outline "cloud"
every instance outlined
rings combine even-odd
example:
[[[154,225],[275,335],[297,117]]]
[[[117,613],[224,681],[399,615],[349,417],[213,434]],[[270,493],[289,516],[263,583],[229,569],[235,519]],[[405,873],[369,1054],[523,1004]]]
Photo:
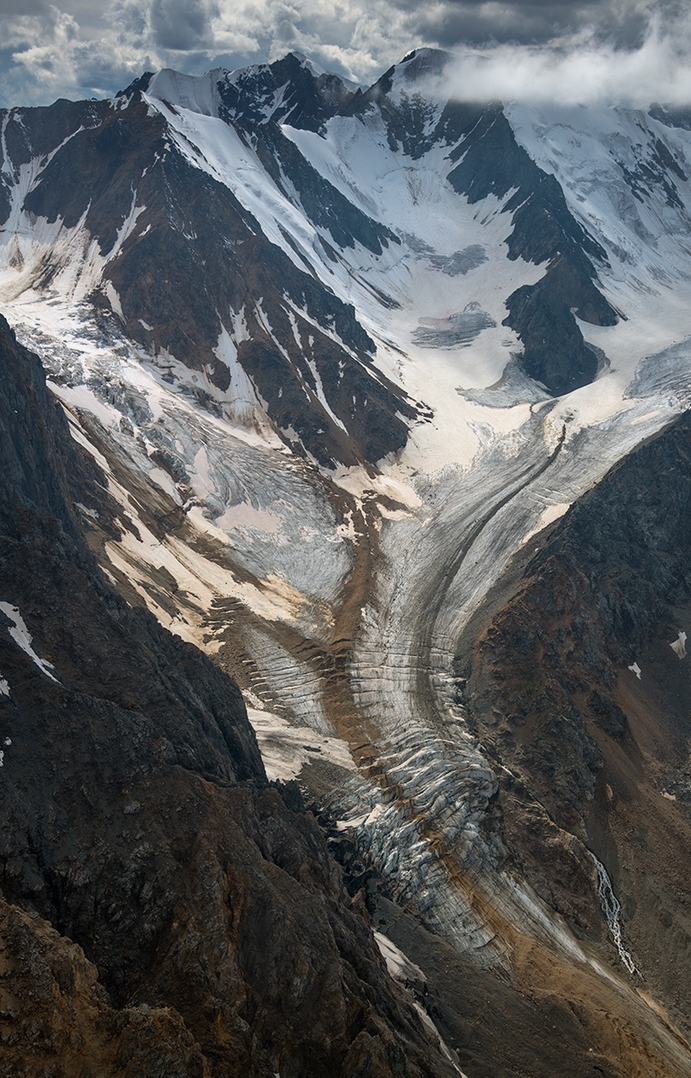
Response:
[[[34,17],[38,15],[46,15],[49,10],[49,5],[46,0],[3,0],[2,5],[2,10],[3,18],[10,20],[18,16],[27,17]]]
[[[0,53],[0,105],[48,103],[57,96],[78,97],[111,93],[121,87],[124,71],[133,77],[144,69],[168,66],[196,74],[219,64],[232,67],[277,59],[292,49],[302,51],[330,69],[359,81],[371,81],[416,45],[433,43],[409,36],[410,12],[390,0],[195,0],[112,0],[93,15],[95,6],[84,0],[61,0],[60,7],[42,0],[0,0],[16,11],[5,18]]]
[[[460,49],[451,77],[453,92],[466,97],[578,100],[666,100],[678,103],[690,101],[683,54],[689,55],[688,0],[431,0],[421,5],[418,0],[105,0],[100,5],[87,0],[3,0],[3,34],[0,43],[0,105],[48,103],[59,95],[74,98],[112,94],[147,68],[173,67],[187,73],[200,73],[214,66],[236,67],[277,59],[290,50],[301,50],[328,69],[363,83],[371,82],[413,48],[427,46]]]
[[[534,45],[552,43],[578,34],[586,27],[600,38],[614,41],[621,47],[639,45],[655,6],[675,4],[678,0],[437,0],[431,4],[418,5],[412,0],[397,0],[411,11],[411,24],[421,36],[433,38],[439,46],[449,48],[462,43],[469,45],[486,44],[490,42]]]
[[[213,46],[212,20],[219,15],[217,4],[209,0],[152,0],[149,13],[151,32],[154,43],[164,49],[183,51]]]
[[[144,50],[133,50],[113,40],[86,38],[72,14],[40,1],[25,5],[33,13],[7,17],[4,23],[2,64],[0,60],[0,100],[9,105],[47,104],[59,97],[89,97],[112,93],[151,65],[150,58]]]
[[[593,30],[580,34],[580,39],[564,44],[537,47],[499,44],[490,47],[460,50],[434,88],[437,93],[463,100],[485,101],[495,99],[506,101],[518,100],[530,103],[595,104],[645,106],[657,101],[678,106],[691,105],[691,70],[688,59],[691,49],[691,12],[666,21],[656,12],[649,21],[642,41],[637,47],[623,48],[599,39]]]
[[[121,46],[136,49],[160,50],[162,55],[173,53],[193,53],[202,50],[213,50],[216,46],[215,26],[219,17],[219,6],[216,0],[113,0],[105,16],[111,32],[109,36],[115,38]]]
[[[216,44],[222,49],[235,51],[239,40],[252,45],[257,58],[273,60],[292,50],[299,50],[329,69],[360,81],[371,81],[416,45],[427,43],[411,37],[408,26],[410,13],[387,0],[308,0],[263,0],[242,5],[230,0],[219,0],[219,15],[213,24]]]
[[[9,10],[4,12],[3,20],[2,45],[3,49],[27,48],[42,40],[49,41],[78,33],[78,27],[72,16],[40,0],[21,5],[14,0],[10,0]]]

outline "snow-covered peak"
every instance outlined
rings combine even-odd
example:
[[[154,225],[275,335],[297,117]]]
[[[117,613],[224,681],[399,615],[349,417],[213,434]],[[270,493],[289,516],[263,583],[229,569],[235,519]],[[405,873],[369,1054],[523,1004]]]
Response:
[[[360,83],[335,72],[327,70],[323,66],[301,52],[295,50],[291,50],[284,59],[294,58],[307,71],[311,73],[314,77],[322,82],[333,80],[338,82],[345,86],[347,90],[353,93],[366,89],[366,85]]]
[[[626,315],[640,306],[641,277],[650,277],[646,287],[656,289],[672,280],[683,281],[688,278],[688,256],[686,250],[691,229],[691,134],[682,127],[664,126],[656,109],[644,110],[621,108],[510,105],[505,111],[520,144],[545,171],[554,175],[563,189],[570,209],[607,252],[609,266],[600,272],[616,295],[616,303]],[[686,332],[686,314],[681,312],[679,330]]]
[[[316,77],[320,76],[327,73],[323,67],[313,61],[300,51],[292,50],[287,55],[295,58],[300,64],[303,67],[309,71]]]
[[[452,58],[451,54],[443,50],[425,47],[413,50],[405,56],[403,60],[394,67],[394,79],[399,78],[409,82],[421,80],[427,77],[440,74]]]
[[[252,66],[225,74],[218,87],[223,104],[220,114],[223,118],[246,126],[255,127],[271,122],[285,123],[314,130],[321,130],[325,122],[347,105],[359,88],[335,74],[327,72],[300,53],[292,52],[269,65]]]
[[[186,75],[171,69],[163,69],[154,76],[147,89],[148,96],[175,106],[184,108],[202,115],[218,116],[221,99],[219,95],[218,84],[226,75],[225,69],[218,68],[199,76]]]
[[[441,50],[429,48],[411,50],[399,63],[389,68],[363,95],[365,100],[372,102],[380,102],[384,97],[393,103],[400,104],[401,96],[406,97],[413,93],[425,96],[425,80],[438,80],[447,65],[452,58],[450,54]],[[440,96],[435,92],[435,100]]]
[[[326,70],[300,52],[290,52],[281,59],[269,64],[250,65],[230,71],[219,67],[200,76],[187,75],[170,69],[164,69],[151,78],[145,93],[152,99],[205,116],[220,117],[227,121],[255,128],[269,122],[287,123],[318,131],[328,119],[339,112],[362,88],[358,84]]]

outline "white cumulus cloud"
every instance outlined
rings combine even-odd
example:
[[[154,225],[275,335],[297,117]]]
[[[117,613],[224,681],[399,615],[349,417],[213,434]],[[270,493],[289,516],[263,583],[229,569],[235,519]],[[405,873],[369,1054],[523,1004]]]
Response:
[[[170,67],[195,75],[216,66],[235,67],[275,60],[291,50],[302,51],[324,67],[362,83],[370,83],[413,48],[424,46],[457,47],[457,57],[440,91],[466,99],[647,104],[654,100],[676,104],[691,104],[691,14],[686,0],[432,0],[423,6],[415,0],[109,0],[100,5],[87,0],[3,0],[3,33],[0,39],[0,105],[48,103],[59,96],[73,98],[110,95],[144,71]],[[493,36],[494,45],[458,47],[456,42],[485,42]]]
[[[579,40],[560,45],[518,46],[507,44],[459,51],[436,87],[437,92],[464,100],[483,101],[494,100],[565,104],[645,106],[657,101],[676,106],[691,105],[691,12],[670,22],[653,15],[642,43],[636,48],[620,48],[582,33]]]

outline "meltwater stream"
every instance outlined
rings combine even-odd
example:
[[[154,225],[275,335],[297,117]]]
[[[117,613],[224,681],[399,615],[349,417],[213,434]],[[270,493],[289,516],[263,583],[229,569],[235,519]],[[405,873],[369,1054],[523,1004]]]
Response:
[[[622,962],[630,974],[640,974],[633,961],[631,953],[623,946],[621,924],[621,906],[614,893],[610,879],[605,867],[592,851],[588,851],[596,867],[598,878],[598,893],[602,909],[608,924],[609,929]]]

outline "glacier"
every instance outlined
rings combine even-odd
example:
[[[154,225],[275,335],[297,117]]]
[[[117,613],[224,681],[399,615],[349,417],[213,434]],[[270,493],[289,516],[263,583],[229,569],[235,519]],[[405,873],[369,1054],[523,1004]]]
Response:
[[[89,232],[84,214],[71,224],[23,209],[24,200],[74,136],[15,168],[5,141],[3,170],[11,178],[11,205],[0,239],[0,307],[26,345],[40,351],[76,438],[100,465],[119,510],[118,535],[105,543],[105,571],[168,627],[213,655],[245,691],[270,777],[297,779],[380,872],[396,898],[411,903],[432,929],[488,967],[511,971],[517,936],[614,981],[624,996],[631,991],[623,974],[602,971],[601,959],[505,863],[502,841],[484,826],[497,786],[496,767],[468,724],[455,665],[458,639],[513,557],[632,450],[689,407],[691,340],[691,131],[669,127],[644,110],[507,107],[504,112],[518,145],[562,188],[570,214],[603,251],[595,282],[619,317],[614,326],[574,319],[599,364],[595,380],[557,397],[519,368],[523,342],[506,323],[508,296],[543,282],[549,265],[509,251],[514,188],[476,200],[454,188],[448,177],[464,157],[465,136],[449,144],[438,134],[446,103],[426,93],[402,63],[391,76],[387,107],[416,118],[418,150],[405,149],[375,104],[358,114],[333,115],[317,131],[281,122],[274,136],[280,149],[270,168],[261,135],[225,118],[220,71],[198,78],[162,71],[151,81],[141,99],[166,136],[160,149],[227,190],[265,240],[350,311],[375,347],[367,361],[330,318],[318,319],[286,289],[280,308],[303,352],[310,326],[417,408],[403,447],[372,461],[325,465],[301,445],[299,432],[276,423],[241,352],[251,318],[288,362],[291,355],[261,294],[219,314],[216,356],[230,373],[230,389],[219,389],[207,369],[192,370],[170,349],[151,350],[132,336],[109,268],[141,237],[146,209],[135,192],[107,252]],[[338,244],[307,198],[316,175],[376,227],[382,242]],[[350,430],[313,365],[311,396],[346,439]],[[608,919],[626,969],[616,908],[610,898]],[[108,315],[95,318],[90,296],[102,287]],[[289,152],[299,156],[303,188],[287,165]],[[610,894],[598,861],[594,886]],[[127,116],[127,96],[117,100],[118,116]],[[158,313],[138,319],[147,333]],[[279,99],[261,113],[268,126]]]

